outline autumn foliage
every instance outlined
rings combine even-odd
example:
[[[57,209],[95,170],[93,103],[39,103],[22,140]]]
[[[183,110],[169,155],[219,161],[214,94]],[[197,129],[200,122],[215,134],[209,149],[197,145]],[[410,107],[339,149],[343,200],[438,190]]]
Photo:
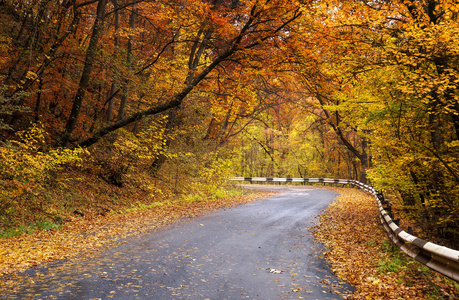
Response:
[[[92,1],[76,0],[2,0],[0,6],[0,229],[7,236],[8,230],[22,226],[57,227],[74,218],[102,215],[136,205],[147,205],[173,197],[194,201],[228,196],[224,180],[231,176],[329,177],[358,179],[386,192],[399,205],[404,217],[412,219],[441,244],[457,248],[459,205],[459,50],[458,4],[451,0],[340,1],[242,0],[96,0]]]

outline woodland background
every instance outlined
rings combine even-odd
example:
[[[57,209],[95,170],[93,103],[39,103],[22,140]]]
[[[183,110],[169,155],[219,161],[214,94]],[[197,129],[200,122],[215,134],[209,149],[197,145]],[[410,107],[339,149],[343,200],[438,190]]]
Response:
[[[345,1],[243,0],[0,0],[0,230],[3,237],[38,229],[58,228],[62,223],[75,219],[150,207],[169,201],[196,201],[233,195],[239,191],[226,185],[230,176],[302,177],[350,178],[366,182],[391,195],[405,216],[418,222],[416,226],[431,234],[428,239],[459,249],[459,4],[453,0],[351,0]]]

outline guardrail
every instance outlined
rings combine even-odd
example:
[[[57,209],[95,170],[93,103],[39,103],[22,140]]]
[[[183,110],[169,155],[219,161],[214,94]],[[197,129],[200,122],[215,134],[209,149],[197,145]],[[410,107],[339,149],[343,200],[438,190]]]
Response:
[[[383,193],[378,191],[372,187],[355,180],[322,178],[278,178],[256,177],[234,177],[230,180],[237,181],[264,182],[284,182],[288,183],[293,182],[298,182],[341,184],[355,186],[371,194],[375,197],[380,212],[379,216],[382,224],[392,241],[403,251],[409,256],[432,269],[454,280],[459,281],[459,251],[435,244],[424,240],[410,234],[399,227],[399,220],[393,220],[392,209],[389,201],[385,199]],[[412,230],[408,228],[409,233]]]
[[[331,183],[346,184],[350,184],[350,180],[345,179],[341,179],[319,178],[279,178],[259,177],[234,177],[230,180],[241,181],[262,182],[300,182],[321,183]]]

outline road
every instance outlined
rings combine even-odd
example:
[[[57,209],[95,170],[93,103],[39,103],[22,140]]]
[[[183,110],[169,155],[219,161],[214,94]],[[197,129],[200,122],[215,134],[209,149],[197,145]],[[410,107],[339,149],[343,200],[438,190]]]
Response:
[[[308,229],[316,223],[316,217],[338,195],[334,192],[316,188],[298,187],[276,187],[281,193],[277,195],[233,208],[219,211],[197,218],[182,220],[166,228],[128,240],[121,244],[87,258],[70,261],[60,261],[46,267],[27,271],[23,276],[31,276],[30,285],[21,288],[14,294],[0,296],[3,299],[210,299],[342,299],[341,295],[352,292],[353,288],[334,277],[323,257],[324,247],[314,242]]]

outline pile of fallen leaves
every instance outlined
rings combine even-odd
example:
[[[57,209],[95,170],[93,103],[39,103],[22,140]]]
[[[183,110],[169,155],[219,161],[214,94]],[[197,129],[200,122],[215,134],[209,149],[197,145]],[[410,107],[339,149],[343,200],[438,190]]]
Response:
[[[406,255],[391,243],[379,220],[377,207],[375,199],[367,193],[353,189],[335,189],[342,195],[320,215],[320,225],[316,227],[314,231],[315,237],[323,243],[327,249],[327,259],[336,275],[356,288],[356,292],[350,297],[353,299],[459,299],[459,284],[443,275],[434,272]]]
[[[116,214],[94,218],[83,218],[64,224],[62,230],[47,230],[37,231],[30,234],[24,234],[20,236],[1,239],[0,248],[0,275],[15,273],[51,260],[69,258],[79,255],[85,255],[107,248],[107,244],[114,245],[117,240],[121,240],[127,237],[151,231],[181,219],[200,215],[213,210],[231,207],[240,204],[249,202],[259,198],[267,197],[273,194],[268,192],[259,192],[254,194],[235,197],[187,203],[181,202],[163,204],[153,208],[121,214]]]

